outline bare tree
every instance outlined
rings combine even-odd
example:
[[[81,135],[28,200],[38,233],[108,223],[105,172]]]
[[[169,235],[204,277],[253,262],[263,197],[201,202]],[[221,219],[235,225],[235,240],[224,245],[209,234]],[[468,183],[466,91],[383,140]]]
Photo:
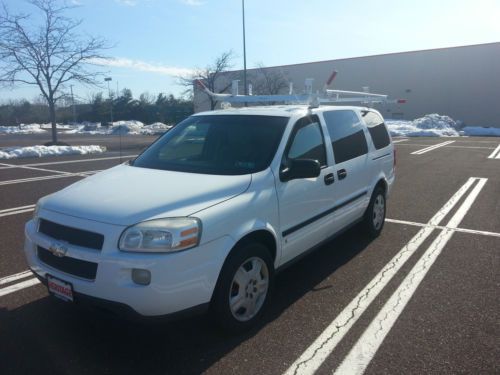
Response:
[[[0,12],[0,84],[13,86],[19,84],[24,84],[38,86],[49,107],[49,113],[52,126],[52,143],[57,143],[56,118],[56,103],[64,97],[64,87],[71,81],[89,85],[98,85],[98,79],[103,73],[87,69],[86,65],[96,59],[106,58],[101,53],[108,47],[106,42],[103,38],[88,36],[83,37],[75,31],[81,25],[82,21],[69,18],[64,15],[67,10],[73,8],[58,0],[30,0],[29,2],[41,13],[42,21],[40,25],[35,25],[30,16],[25,14],[11,15],[4,3]]]
[[[257,72],[252,77],[255,93],[262,95],[276,95],[282,93],[282,91],[288,87],[288,81],[286,76],[282,70],[278,68],[267,68],[261,63],[257,65]]]
[[[194,82],[196,80],[201,80],[208,89],[215,93],[219,93],[224,92],[231,86],[231,82],[227,83],[229,80],[224,80],[223,86],[219,87],[221,78],[224,72],[228,71],[232,66],[232,60],[234,57],[233,51],[228,51],[223,53],[215,59],[213,63],[202,69],[196,69],[194,73],[188,76],[179,77],[179,84],[187,88],[184,94],[189,94],[194,95],[193,90],[196,89]],[[203,95],[207,95],[210,105],[211,110],[213,110],[218,102],[202,91]]]

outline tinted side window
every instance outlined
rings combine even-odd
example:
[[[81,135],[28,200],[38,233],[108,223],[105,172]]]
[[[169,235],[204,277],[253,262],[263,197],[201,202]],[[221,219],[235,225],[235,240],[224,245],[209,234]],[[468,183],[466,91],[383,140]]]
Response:
[[[318,160],[321,166],[326,165],[326,151],[323,136],[319,122],[319,119],[315,116],[300,119],[295,126],[293,140],[287,152],[287,158],[292,159],[311,159]]]
[[[385,126],[382,118],[377,114],[373,112],[369,111],[363,112],[363,117],[366,123],[376,149],[380,149],[385,147],[390,144],[390,138]]]
[[[364,155],[368,152],[367,142],[363,131],[363,127],[357,116],[353,111],[347,110],[340,110],[336,111],[332,111],[324,112],[324,116],[329,134],[332,141],[332,145],[336,163],[341,163],[359,156]]]

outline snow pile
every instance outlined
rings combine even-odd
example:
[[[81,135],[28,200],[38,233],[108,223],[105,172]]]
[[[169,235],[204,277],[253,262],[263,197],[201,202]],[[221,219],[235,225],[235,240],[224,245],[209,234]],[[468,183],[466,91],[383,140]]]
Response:
[[[57,123],[56,126],[57,130],[71,130],[76,128],[80,125],[78,124],[74,125],[66,124],[61,124]],[[52,126],[51,123],[45,123],[47,124],[42,124],[41,123],[40,128],[46,130],[51,130]]]
[[[102,153],[106,151],[106,148],[102,146],[92,145],[88,145],[84,146],[39,146],[21,147],[17,148],[13,147],[9,148],[0,148],[0,159],[11,159],[18,158],[37,157],[50,156],[63,155],[76,154],[81,155],[85,154]]]
[[[467,126],[462,129],[461,133],[463,133],[463,135],[472,136],[499,136],[500,138],[500,128],[482,127],[477,127]]]
[[[392,136],[404,136],[408,137],[423,136],[460,136],[459,129],[461,124],[450,117],[436,114],[430,114],[412,121],[398,120],[387,120],[386,123]]]
[[[167,131],[172,128],[172,125],[168,125],[160,122],[156,122],[154,123],[149,125],[145,125],[141,130],[141,134],[148,135],[157,135],[165,133]]]
[[[121,135],[132,134],[141,134],[141,130],[144,126],[143,122],[133,120],[129,121],[121,121],[113,122],[112,128],[111,126],[107,134]]]
[[[162,134],[169,130],[172,126],[160,122],[156,122],[149,125],[145,125],[141,122],[136,120],[131,120],[127,121],[119,121],[113,122],[111,126],[103,126],[99,123],[86,122],[72,125],[67,125],[57,124],[57,131],[66,134],[108,135],[155,135]],[[0,126],[0,134],[28,134],[45,133],[52,128],[50,124],[34,124],[26,125],[22,124],[20,127],[16,126]]]
[[[32,124],[24,125],[26,124],[22,124],[19,126],[0,126],[0,134],[31,134],[46,133],[46,130],[42,129],[40,124]]]

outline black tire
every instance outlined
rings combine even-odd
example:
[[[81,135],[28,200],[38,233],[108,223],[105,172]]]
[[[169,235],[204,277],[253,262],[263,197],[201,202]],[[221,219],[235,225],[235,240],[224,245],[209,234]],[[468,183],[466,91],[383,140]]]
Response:
[[[224,331],[232,334],[244,332],[254,326],[262,316],[269,302],[274,285],[274,268],[272,259],[269,251],[266,246],[259,243],[249,243],[233,250],[226,261],[223,267],[214,292],[211,304],[211,314],[213,318]],[[250,278],[244,289],[240,287],[236,280],[237,274],[241,267],[244,267],[246,272],[245,276],[251,275],[254,264],[258,264],[254,271],[256,273],[259,263],[261,270],[254,280]],[[255,314],[251,317],[250,309],[246,310],[246,305],[241,307],[235,312],[231,309],[230,299],[236,300],[240,293],[244,300],[250,303],[255,300]],[[268,281],[266,293],[262,294],[264,276],[267,276]],[[257,291],[256,284],[252,281],[258,282],[260,286],[258,293]]]
[[[371,197],[370,202],[365,213],[363,223],[364,228],[367,234],[371,238],[375,238],[379,236],[384,226],[386,211],[386,201],[385,192],[382,187],[378,186],[374,190]],[[382,210],[380,207],[380,201],[383,205]],[[383,217],[380,220],[380,215]]]

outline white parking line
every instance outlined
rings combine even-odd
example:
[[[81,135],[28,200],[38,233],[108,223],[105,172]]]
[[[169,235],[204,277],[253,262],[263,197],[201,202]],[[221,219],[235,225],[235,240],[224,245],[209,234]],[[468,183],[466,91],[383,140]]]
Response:
[[[392,143],[399,143],[404,142],[409,140],[407,139],[397,139],[392,141],[394,142]]]
[[[33,273],[31,271],[27,270],[16,274],[1,278],[0,281],[0,285],[3,285],[14,281],[32,276],[33,276]]]
[[[40,281],[36,278],[32,278],[27,280],[7,287],[0,289],[0,297],[13,293],[18,291],[32,286],[40,283]]]
[[[467,149],[485,149],[490,150],[494,149],[494,147],[476,146],[468,146],[450,145],[445,145],[447,146],[442,146],[446,148]],[[428,146],[424,144],[408,143],[405,144],[403,143],[397,145],[400,146],[408,146],[412,147],[417,146]]]
[[[401,220],[393,219],[386,218],[385,221],[391,223],[414,226],[423,227],[432,227],[436,229],[450,229],[457,232],[470,234],[481,235],[496,237],[500,237],[500,233],[494,232],[476,230],[463,228],[452,228],[445,226],[435,226],[427,224]]]
[[[399,270],[413,254],[417,251],[419,247],[429,236],[434,230],[433,226],[437,226],[465,194],[467,191],[479,178],[470,178],[432,218],[428,223],[429,226],[423,227],[382,269],[366,286],[342,311],[319,336],[288,369],[285,373],[286,375],[297,374],[314,374],[324,361],[331,353],[353,325],[360,317],[382,290],[392,279]]]
[[[22,206],[8,209],[0,210],[0,217],[8,216],[12,215],[19,214],[32,211],[35,209],[35,205],[34,204],[32,205]]]
[[[74,177],[87,177],[92,174],[100,172],[102,170],[97,170],[93,171],[86,171],[74,173],[67,173],[63,174],[35,177],[22,179],[18,179],[5,181],[0,181],[0,186],[4,185],[8,185],[22,183],[33,182],[47,180],[63,178]]]
[[[28,166],[22,165],[8,164],[2,163],[2,165],[10,167],[11,169],[13,168],[24,169],[40,171],[48,172],[52,173],[63,174],[73,173],[71,172],[63,171],[48,169],[41,168]]]
[[[412,154],[416,155],[420,155],[436,149],[450,144],[456,142],[454,141],[448,141],[427,147],[423,149],[418,150],[411,153]]]
[[[28,167],[37,166],[53,165],[64,164],[77,163],[97,161],[105,160],[109,160],[122,159],[125,161],[129,159],[138,156],[136,155],[125,155],[121,157],[120,156],[112,157],[96,158],[88,159],[70,160],[66,161],[48,162],[37,163],[23,164],[10,164],[0,163],[0,165],[4,165],[4,167],[0,167],[0,169],[9,169],[30,166]]]
[[[487,157],[490,159],[500,159],[500,144],[492,153],[490,156]]]
[[[454,232],[453,228],[458,226],[472,205],[488,179],[480,179],[478,183],[467,197],[463,203],[447,224],[450,229],[445,229],[440,233],[421,257],[400,285],[370,324],[334,373],[335,374],[363,374],[369,364],[387,335],[424,278],[452,236]]]

